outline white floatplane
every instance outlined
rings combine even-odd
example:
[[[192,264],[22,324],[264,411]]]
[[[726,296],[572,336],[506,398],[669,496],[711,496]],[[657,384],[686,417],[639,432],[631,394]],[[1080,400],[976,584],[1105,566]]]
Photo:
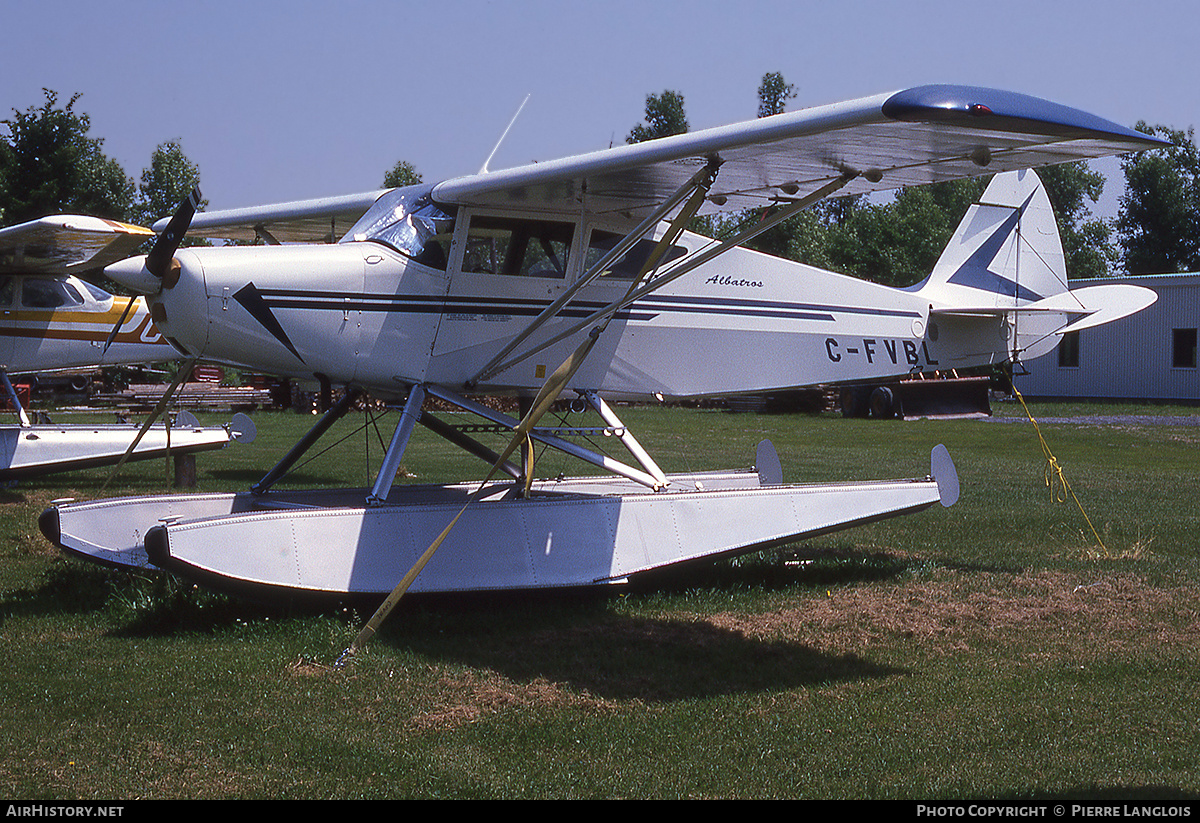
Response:
[[[167,226],[207,236],[265,240],[267,245],[180,249],[160,259],[133,258],[107,267],[107,275],[146,296],[158,327],[184,355],[347,388],[342,399],[272,471],[245,493],[79,501],[53,506],[41,516],[42,532],[66,551],[113,565],[165,569],[208,586],[263,598],[384,596],[407,590],[432,592],[606,585],[694,559],[731,556],[956,501],[958,478],[945,448],[933,447],[927,477],[813,485],[785,485],[774,448],[763,444],[752,471],[702,474],[666,474],[622,422],[608,401],[727,396],[1008,362],[1048,351],[1065,332],[1136,311],[1154,299],[1153,292],[1122,287],[1069,291],[1051,205],[1031,167],[1161,147],[1163,142],[1083,112],[1027,96],[974,87],[928,86],[557,160],[384,192],[198,215],[185,204]],[[743,241],[825,197],[862,193],[999,172],[965,220],[928,281],[910,289],[889,288],[746,250]],[[280,491],[275,483],[348,407],[359,390],[396,404],[400,418],[372,489]],[[493,469],[482,482],[430,486],[394,483],[404,451],[418,423],[487,461]],[[619,460],[575,439],[581,428],[540,425],[550,402],[564,396],[591,411],[601,432],[631,455]],[[683,229],[696,213],[765,208],[755,230],[721,243]],[[531,443],[553,447],[605,469],[604,477],[536,479]],[[506,394],[524,399],[520,418],[496,412],[471,397]],[[479,418],[478,426],[456,425],[428,408],[430,396]],[[507,448],[492,450],[474,433],[493,426],[506,432]]]
[[[185,455],[221,448],[233,439],[252,440],[253,424],[243,415],[226,427],[201,426],[188,412],[144,430],[129,424],[53,424],[26,410],[10,377],[116,365],[160,363],[180,359],[180,355],[155,328],[144,297],[115,296],[79,276],[126,257],[155,236],[150,229],[88,216],[56,215],[0,229],[0,390],[18,422],[0,426],[0,481],[19,480],[52,473],[172,455]]]

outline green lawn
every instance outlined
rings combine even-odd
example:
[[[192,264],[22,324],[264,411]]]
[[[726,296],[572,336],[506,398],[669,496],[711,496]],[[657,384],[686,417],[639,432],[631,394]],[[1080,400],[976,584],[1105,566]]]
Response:
[[[924,476],[932,446],[944,442],[957,463],[962,486],[960,503],[728,563],[600,594],[406,598],[370,644],[343,669],[331,665],[367,616],[347,610],[282,613],[194,590],[174,581],[137,579],[60,556],[37,532],[36,517],[53,498],[97,496],[109,470],[73,473],[0,490],[0,647],[6,660],[0,676],[0,794],[11,799],[262,798],[688,798],[1132,799],[1200,797],[1195,696],[1200,693],[1200,532],[1196,502],[1200,425],[1042,423],[1040,429],[1071,490],[1048,485],[1042,444],[1020,405],[1003,404],[991,420],[859,421],[832,416],[741,414],[692,409],[620,408],[619,413],[668,472],[746,467],[764,436],[776,443],[788,482]],[[241,490],[258,478],[313,420],[277,412],[256,415],[259,440],[198,457],[201,490]],[[361,413],[339,426],[346,441],[303,466],[293,483],[368,485],[391,429],[359,431]],[[478,478],[487,468],[419,430],[404,464],[414,483]],[[127,465],[104,496],[170,490],[165,460]],[[1192,414],[1188,409],[1032,405],[1035,418],[1107,413]],[[548,456],[542,473],[577,470]]]

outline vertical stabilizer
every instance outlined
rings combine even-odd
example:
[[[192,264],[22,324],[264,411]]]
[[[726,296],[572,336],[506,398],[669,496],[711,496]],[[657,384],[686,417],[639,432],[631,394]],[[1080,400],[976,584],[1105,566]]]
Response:
[[[1054,214],[1046,190],[1033,170],[1007,172],[994,177],[977,204],[972,204],[927,280],[911,289],[928,302],[932,328],[940,316],[949,320],[957,315],[960,323],[972,318],[986,326],[991,318],[996,318],[1011,361],[1030,360],[1052,351],[1065,334],[1107,323],[1137,312],[1154,302],[1158,295],[1148,288],[1123,284],[1107,284],[1072,290],[1068,288],[1065,260]]]
[[[959,309],[1014,308],[1048,298],[1068,290],[1065,261],[1055,218],[1045,189],[1034,170],[1021,170],[996,175],[977,203],[971,206],[927,280],[915,288],[936,308]]]

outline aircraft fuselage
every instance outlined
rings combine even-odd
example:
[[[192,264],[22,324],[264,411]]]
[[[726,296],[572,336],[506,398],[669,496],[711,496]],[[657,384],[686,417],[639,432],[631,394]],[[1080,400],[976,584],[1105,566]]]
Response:
[[[178,356],[151,322],[145,299],[114,296],[73,276],[31,275],[0,276],[0,367],[11,374],[67,368],[80,368],[111,364],[161,362]]]
[[[525,271],[480,259],[478,239],[459,228],[443,268],[424,264],[377,242],[181,249],[176,256],[181,265],[179,281],[152,298],[157,326],[186,354],[311,381],[318,374],[336,384],[356,384],[382,396],[406,393],[408,385],[426,382],[496,393],[532,393],[577,346],[591,325],[482,381],[471,383],[494,356],[565,290],[598,253],[565,233],[557,255],[552,249]],[[930,319],[930,306],[919,293],[886,287],[736,247],[616,313],[577,376],[576,385],[616,397],[683,397],[728,395],[828,383],[858,382],[917,372],[971,366],[1003,361],[1008,344],[1008,328],[1000,317]],[[551,339],[627,293],[629,276],[615,271],[586,285],[559,313],[513,351],[514,356]],[[687,252],[712,241],[685,233],[678,242]]]

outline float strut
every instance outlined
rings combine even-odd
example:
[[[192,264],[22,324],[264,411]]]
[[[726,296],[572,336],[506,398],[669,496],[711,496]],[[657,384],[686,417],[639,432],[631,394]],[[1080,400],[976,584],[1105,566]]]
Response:
[[[386,499],[399,469],[400,463],[415,425],[420,416],[425,393],[421,386],[415,384],[410,391],[390,444],[386,452],[371,493],[367,499],[367,504],[373,506],[381,505]]]
[[[291,468],[331,426],[347,413],[361,394],[361,390],[347,390],[341,399],[325,413],[317,423],[288,453],[270,472],[250,488],[251,492],[257,495],[263,494]]]

